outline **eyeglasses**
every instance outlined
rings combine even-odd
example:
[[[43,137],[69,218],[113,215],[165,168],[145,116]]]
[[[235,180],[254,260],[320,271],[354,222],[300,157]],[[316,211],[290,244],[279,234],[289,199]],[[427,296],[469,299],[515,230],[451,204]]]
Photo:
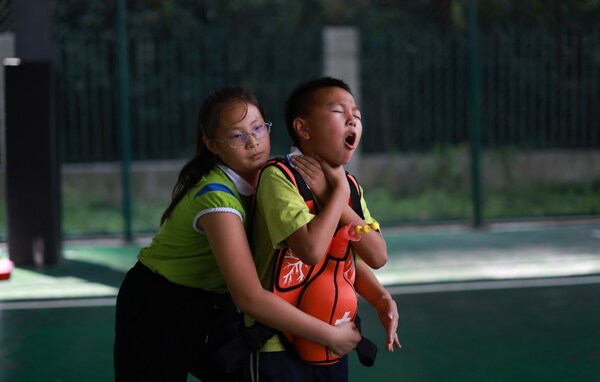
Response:
[[[251,134],[256,140],[261,140],[267,136],[270,132],[272,124],[271,122],[264,122],[266,123],[255,126],[250,133],[244,132],[235,134],[223,140],[218,139],[214,138],[215,141],[223,143],[228,143],[231,148],[236,148],[243,147],[247,144],[248,136]]]

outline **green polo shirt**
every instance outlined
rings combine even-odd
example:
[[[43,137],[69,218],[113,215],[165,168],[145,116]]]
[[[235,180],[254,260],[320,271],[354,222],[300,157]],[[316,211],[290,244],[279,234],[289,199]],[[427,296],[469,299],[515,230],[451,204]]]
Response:
[[[245,189],[246,193],[253,191],[252,187],[226,166],[220,165],[215,167],[206,175],[185,195],[172,212],[171,216],[164,222],[148,247],[143,248],[138,255],[138,260],[149,268],[165,277],[173,283],[220,293],[226,292],[227,288],[212,252],[207,238],[203,231],[197,229],[196,223],[204,215],[210,213],[232,213],[238,216],[243,223],[246,219],[246,209],[237,187]]]

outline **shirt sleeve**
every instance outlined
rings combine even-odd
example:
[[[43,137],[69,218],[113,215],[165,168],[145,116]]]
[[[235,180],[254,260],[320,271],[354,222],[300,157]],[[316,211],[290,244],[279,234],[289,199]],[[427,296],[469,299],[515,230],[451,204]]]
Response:
[[[309,223],[315,216],[310,212],[304,200],[293,183],[286,178],[282,171],[273,166],[269,166],[262,172],[259,188],[257,192],[257,207],[265,217],[267,228],[273,248],[280,248],[286,246],[285,241],[291,234],[301,227]]]
[[[367,224],[370,224],[374,222],[374,220],[370,213],[365,200],[364,198],[364,194],[362,186],[360,186],[360,200],[361,208],[363,213],[364,219]]]
[[[231,213],[239,217],[243,224],[245,221],[245,211],[240,201],[232,191],[223,186],[221,188],[217,188],[205,190],[200,190],[193,198],[193,207],[197,212],[194,217],[192,222],[194,229],[200,232],[203,232],[197,229],[197,221],[206,214],[220,212]]]
[[[366,202],[364,198],[364,194],[362,186],[358,186],[360,187],[360,201],[362,212],[363,212],[364,220],[366,224],[370,224],[374,222],[375,221],[372,217],[368,208]],[[358,253],[352,249],[354,254],[355,254],[356,261],[359,261],[364,262]]]

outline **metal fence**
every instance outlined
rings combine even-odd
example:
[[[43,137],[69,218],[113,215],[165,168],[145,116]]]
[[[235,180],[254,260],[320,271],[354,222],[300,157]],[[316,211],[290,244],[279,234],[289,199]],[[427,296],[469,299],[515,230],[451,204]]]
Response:
[[[221,29],[198,29],[191,33],[164,35],[135,31],[129,34],[130,94],[132,137],[132,159],[137,160],[189,157],[193,151],[194,126],[199,103],[206,94],[223,84],[239,84],[255,92],[275,124],[283,126],[282,101],[295,84],[322,73],[321,31],[317,29],[298,31],[261,31],[243,36]],[[496,30],[479,36],[482,138],[483,147],[572,148],[600,148],[600,28],[596,26],[584,31],[547,32],[533,29]],[[455,145],[469,141],[467,88],[468,76],[468,49],[465,32],[434,29],[421,30],[389,29],[361,32],[361,107],[368,134],[364,134],[363,147],[364,152],[424,151],[439,145]],[[79,162],[112,161],[119,159],[117,103],[116,34],[60,35],[56,42],[57,112],[62,162]],[[274,137],[274,151],[287,149],[289,139],[282,129]]]
[[[196,115],[203,97],[222,85],[241,85],[255,93],[265,108],[268,118],[281,127],[275,135],[274,149],[282,150],[289,145],[283,124],[281,99],[300,81],[320,75],[322,66],[320,29],[306,29],[302,31],[265,31],[261,34],[237,35],[221,29],[199,29],[187,34],[157,35],[135,30],[128,35],[132,152],[133,160],[188,158],[193,155]],[[100,35],[62,35],[56,42],[56,70],[59,77],[57,93],[57,116],[61,137],[61,160],[66,163],[81,162],[114,161],[120,158],[118,125],[116,35],[107,33]]]
[[[481,139],[483,147],[494,148],[508,146],[537,149],[558,148],[600,148],[600,29],[597,25],[583,30],[550,32],[538,29],[503,28],[480,34],[478,52],[480,68],[481,122]],[[369,131],[363,140],[365,151],[399,151],[428,150],[437,145],[454,145],[470,141],[468,117],[468,54],[467,37],[464,32],[433,29],[426,30],[386,29],[380,31],[362,32],[362,68],[363,112]]]
[[[283,124],[283,101],[293,87],[302,81],[323,75],[322,29],[316,28],[293,30],[258,29],[245,34],[226,29],[202,27],[179,31],[130,30],[128,36],[129,87],[131,160],[188,159],[193,154],[196,114],[203,97],[224,84],[242,85],[257,94],[275,127],[272,137],[273,154],[285,153],[290,141]],[[478,34],[478,62],[481,132],[481,144],[484,149],[513,148],[542,150],[553,149],[599,150],[600,143],[600,25],[574,30],[549,31],[533,28],[487,28]],[[418,30],[407,28],[387,28],[360,31],[361,108],[365,130],[361,146],[364,153],[429,153],[438,158],[439,166],[420,178],[435,177],[434,188],[448,188],[440,173],[461,173],[450,182],[457,185],[452,192],[468,196],[470,179],[461,166],[446,172],[445,155],[437,155],[440,147],[463,147],[472,143],[468,79],[474,69],[469,61],[468,30],[425,27]],[[56,116],[61,163],[117,162],[122,158],[119,110],[118,57],[119,37],[115,30],[92,33],[63,31],[55,37]],[[468,204],[456,203],[456,211],[435,215],[441,209],[433,205],[434,214],[397,212],[386,204],[381,207],[394,220],[411,219],[468,218],[472,213]],[[598,214],[597,203],[557,213]],[[433,196],[420,202],[430,207],[432,200],[445,204],[434,191]],[[135,229],[148,231],[147,221],[156,220],[153,216]],[[498,212],[484,212],[485,217],[496,217]],[[531,215],[530,209],[523,209],[522,216]],[[512,203],[515,198],[509,195],[505,202]],[[549,213],[543,209],[534,216]],[[392,199],[400,199],[390,190]]]

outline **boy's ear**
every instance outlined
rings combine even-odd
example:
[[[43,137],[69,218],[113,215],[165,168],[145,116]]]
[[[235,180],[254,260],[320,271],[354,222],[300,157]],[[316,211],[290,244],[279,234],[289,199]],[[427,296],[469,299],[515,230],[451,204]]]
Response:
[[[294,130],[299,138],[306,140],[310,140],[310,134],[308,130],[306,121],[300,117],[296,117],[293,122],[293,126]]]

